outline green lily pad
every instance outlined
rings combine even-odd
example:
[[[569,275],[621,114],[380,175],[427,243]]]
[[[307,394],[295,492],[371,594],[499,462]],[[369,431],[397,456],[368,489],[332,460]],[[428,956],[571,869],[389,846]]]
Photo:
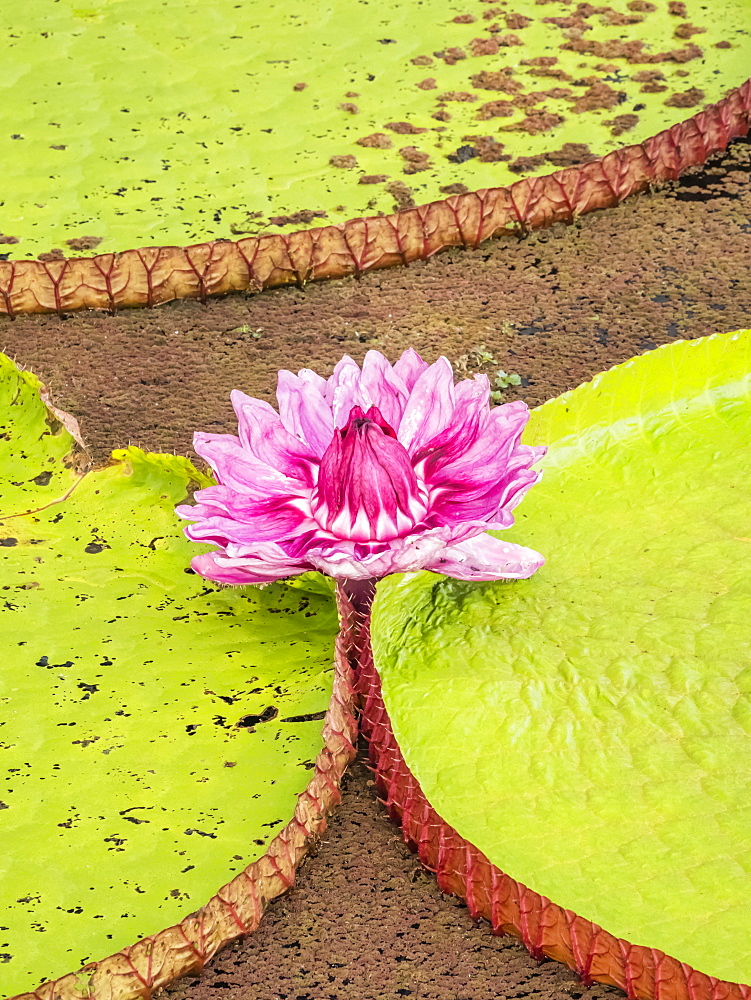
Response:
[[[427,798],[444,820],[512,878],[633,944],[659,949],[705,974],[733,982],[751,982],[751,586],[751,338],[750,331],[666,346],[612,370],[534,411],[526,441],[550,444],[543,480],[519,507],[517,525],[504,536],[540,550],[549,561],[530,581],[472,586],[426,573],[390,578],[379,585],[373,615],[373,649],[398,745]]]
[[[172,509],[203,476],[185,459],[128,449],[114,453],[112,466],[79,477],[74,438],[40,401],[38,380],[0,359],[0,439],[3,480],[0,501],[0,630],[5,661],[0,677],[0,898],[3,902],[0,938],[1,995],[29,990],[183,919],[256,858],[290,819],[322,745],[322,718],[331,697],[333,644],[338,624],[333,602],[322,595],[284,587],[219,589],[186,569],[196,547],[185,539]]]
[[[716,101],[748,77],[747,37],[751,24],[751,0],[685,0],[685,13],[670,13],[668,0],[649,3],[619,0],[577,9],[563,0],[491,5],[472,0],[388,0],[358,3],[311,0],[302,7],[277,0],[240,4],[233,0],[148,3],[64,0],[5,0],[0,9],[0,28],[6,41],[0,73],[0,159],[4,164],[0,230],[3,252],[18,260],[57,250],[69,256],[122,250],[132,246],[177,244],[333,223],[446,197],[454,184],[474,189],[506,185],[522,176],[543,173],[646,139]]]

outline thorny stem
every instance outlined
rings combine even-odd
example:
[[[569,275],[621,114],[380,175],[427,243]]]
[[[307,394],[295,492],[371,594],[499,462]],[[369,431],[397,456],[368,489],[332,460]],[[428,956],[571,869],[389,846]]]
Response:
[[[369,616],[375,592],[376,578],[372,578],[365,580],[353,580],[345,579],[340,585],[342,589],[358,616],[363,620]]]
[[[376,579],[372,578],[364,581],[354,580],[340,581],[337,585],[337,603],[340,621],[340,633],[345,642],[347,658],[356,677],[359,675],[360,657],[363,651],[367,626],[369,622],[371,607],[375,593]]]

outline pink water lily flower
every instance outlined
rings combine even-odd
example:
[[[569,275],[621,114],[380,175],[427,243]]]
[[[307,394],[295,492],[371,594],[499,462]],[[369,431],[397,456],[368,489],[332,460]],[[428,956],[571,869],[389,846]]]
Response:
[[[482,374],[455,384],[451,365],[444,356],[430,366],[410,349],[392,366],[380,352],[370,350],[361,368],[345,355],[327,381],[310,370],[278,372],[278,409],[236,390],[232,394],[240,435],[196,433],[194,449],[213,469],[219,484],[195,493],[196,505],[177,507],[178,514],[193,523],[185,531],[192,541],[213,543],[217,548],[191,560],[196,573],[225,584],[264,583],[316,570],[338,580],[367,580],[398,572],[427,569],[464,580],[522,579],[531,576],[545,561],[536,551],[497,539],[486,532],[513,524],[512,511],[541,474],[530,468],[546,451],[519,443],[529,413],[523,401],[490,408],[490,380]]]

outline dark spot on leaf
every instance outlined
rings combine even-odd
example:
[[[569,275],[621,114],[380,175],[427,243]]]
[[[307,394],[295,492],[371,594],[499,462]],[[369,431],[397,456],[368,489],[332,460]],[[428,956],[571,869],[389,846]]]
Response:
[[[188,835],[196,834],[203,837],[207,837],[212,839],[216,839],[217,834],[199,830],[194,828],[189,828],[184,831],[185,834]]]
[[[96,693],[99,689],[98,685],[92,684],[88,684],[84,682],[79,682],[78,688],[86,692],[82,700],[88,700],[92,693]]]
[[[107,838],[103,838],[105,843],[111,843],[116,846],[107,850],[123,850],[122,845],[127,841],[123,838],[119,838],[113,835]]]
[[[0,546],[5,547],[14,547],[18,542],[17,538],[10,537],[0,539]]]
[[[194,735],[198,727],[198,724],[191,724],[186,726],[186,732],[190,735]]]
[[[67,661],[57,664],[49,663],[49,657],[45,655],[35,662],[37,666],[45,667],[49,669],[68,668],[73,666],[73,661]]]
[[[456,149],[454,153],[448,155],[447,158],[450,162],[459,163],[463,163],[472,158],[477,157],[478,151],[474,146],[468,145],[463,145]]]
[[[324,709],[322,711],[284,718],[279,721],[289,723],[293,723],[313,721],[324,720],[326,713]]]
[[[269,706],[260,715],[246,715],[239,720],[236,725],[240,728],[246,728],[252,732],[256,725],[273,720],[278,716],[278,709],[273,706]]]
[[[94,554],[101,552],[103,549],[108,547],[106,545],[92,541],[85,546],[85,550],[87,553]]]
[[[32,481],[39,486],[44,486],[48,485],[52,477],[52,471],[43,471],[36,476]]]

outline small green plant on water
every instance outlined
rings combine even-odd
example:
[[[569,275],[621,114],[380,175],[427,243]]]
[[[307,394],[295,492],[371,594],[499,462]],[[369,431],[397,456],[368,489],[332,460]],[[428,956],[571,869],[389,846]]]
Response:
[[[515,373],[508,373],[501,369],[496,372],[494,384],[497,387],[491,391],[490,396],[491,403],[498,404],[502,401],[503,394],[503,390],[511,386],[517,386],[521,385],[521,377]]]
[[[465,374],[484,370],[498,362],[493,354],[484,344],[480,344],[465,355],[459,356],[454,365],[455,371]],[[492,404],[499,404],[502,400],[503,390],[511,386],[521,386],[521,377],[515,373],[508,373],[502,369],[497,369],[494,375],[485,371],[489,376],[494,387],[491,391],[490,398]]]
[[[260,339],[262,334],[262,328],[252,329],[249,324],[244,324],[225,331],[225,333],[232,334],[241,334],[245,335],[249,334],[254,339]]]

